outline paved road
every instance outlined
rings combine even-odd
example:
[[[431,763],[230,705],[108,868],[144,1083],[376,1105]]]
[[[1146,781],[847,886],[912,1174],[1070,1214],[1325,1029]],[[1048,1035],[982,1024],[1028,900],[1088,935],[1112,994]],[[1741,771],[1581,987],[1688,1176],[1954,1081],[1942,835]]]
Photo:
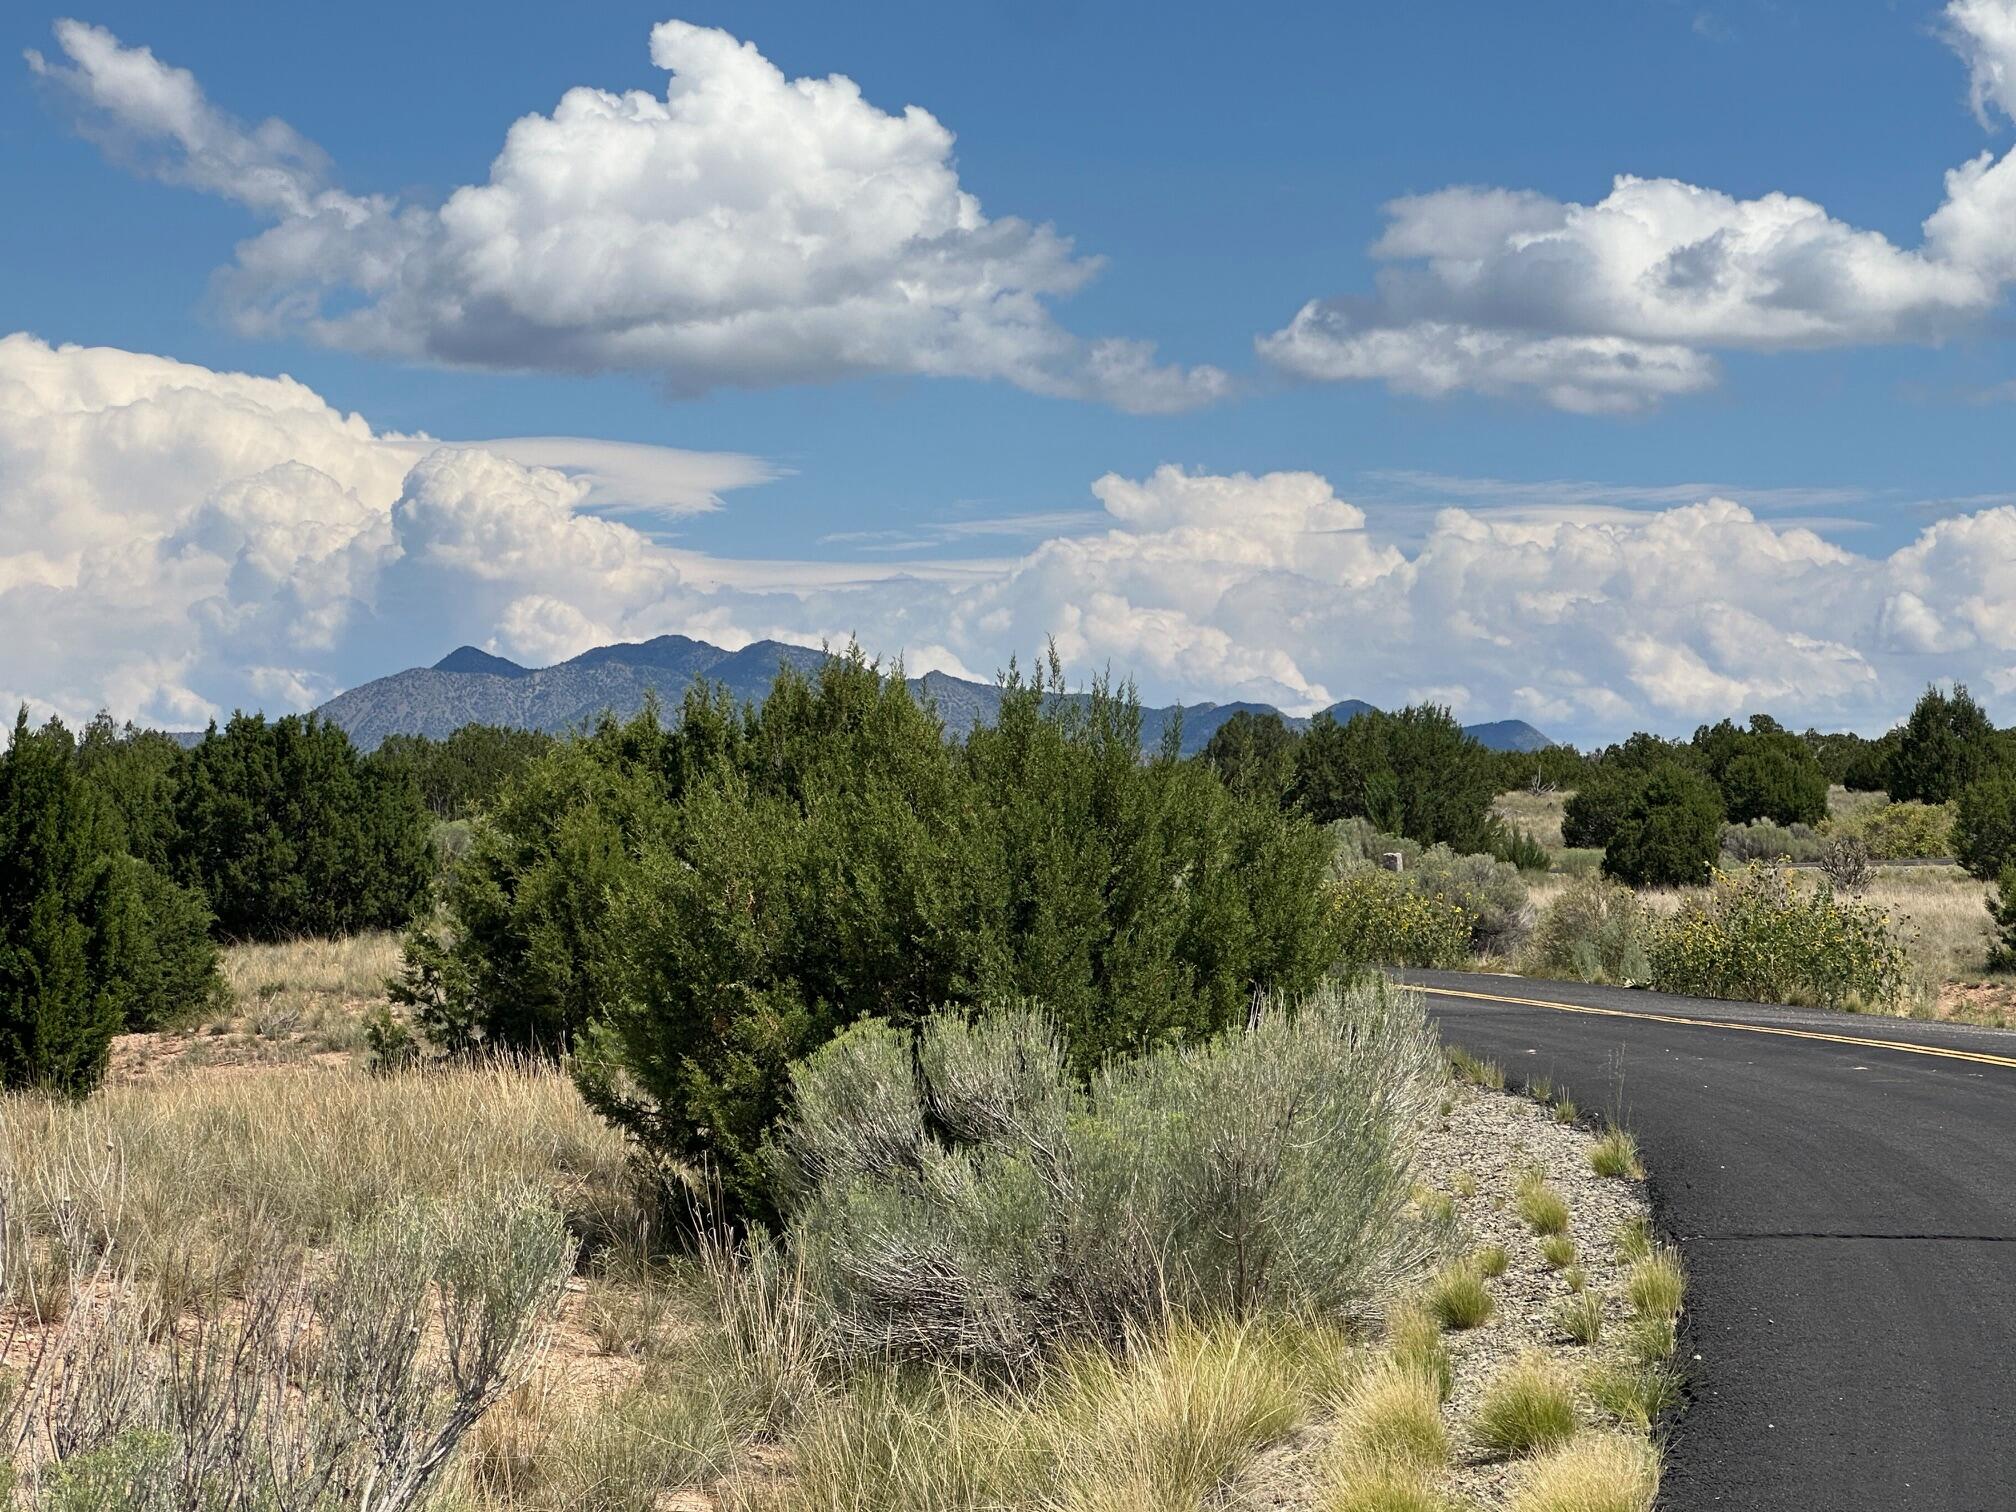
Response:
[[[1588,1110],[1620,1103],[1649,1160],[1658,1225],[1679,1242],[1691,1280],[1684,1348],[1693,1398],[1675,1433],[1662,1509],[1742,1508],[1768,1512],[2008,1512],[2016,1507],[2016,1033],[1705,1001],[1623,990],[1472,974],[1411,972],[1446,1040],[1500,1061],[1515,1082],[1546,1074]],[[1539,999],[1714,1022],[1668,1023],[1450,996],[1448,991]],[[1881,1042],[1846,1043],[1756,1031],[1761,1028]],[[1925,1050],[2004,1058],[2002,1066]]]

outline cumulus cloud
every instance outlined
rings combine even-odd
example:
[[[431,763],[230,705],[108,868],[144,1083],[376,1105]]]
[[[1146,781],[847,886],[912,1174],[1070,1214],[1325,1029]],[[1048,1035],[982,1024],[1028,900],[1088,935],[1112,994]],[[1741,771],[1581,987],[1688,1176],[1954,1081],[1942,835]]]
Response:
[[[571,464],[572,474],[429,438],[377,431],[293,380],[228,373],[112,348],[57,347],[21,333],[0,338],[0,685],[76,716],[104,707],[169,726],[197,723],[240,702],[295,707],[321,700],[366,664],[372,672],[440,654],[412,648],[415,636],[499,636],[509,603],[550,583],[582,596],[612,589],[662,598],[668,614],[681,612],[674,561],[633,528],[586,512],[594,503],[692,506],[771,472],[756,460],[554,438],[496,444]],[[554,643],[527,633],[526,646],[543,650]],[[641,499],[620,493],[627,480],[641,486]]]
[[[1405,394],[1528,393],[1567,411],[1628,413],[1714,384],[1717,351],[1776,351],[1945,340],[1999,306],[2016,272],[2016,157],[1983,154],[1945,174],[1945,194],[1912,249],[1838,220],[1812,201],[1781,192],[1745,199],[1676,180],[1618,176],[1606,197],[1588,204],[1491,187],[1455,187],[1390,202],[1385,232],[1370,250],[1380,267],[1373,296],[1310,300],[1286,326],[1257,342],[1262,356],[1290,375],[1312,380],[1378,380]],[[2016,0],[1952,0],[1944,13],[1949,38],[1969,66],[1974,110],[2009,112],[2016,95]]]
[[[595,506],[595,480],[468,445],[377,431],[291,380],[218,373],[152,356],[50,345],[19,335],[0,339],[0,689],[42,711],[82,717],[97,709],[182,728],[237,706],[306,707],[364,679],[432,660],[464,641],[543,665],[600,644],[678,631],[735,647],[765,636],[811,644],[850,637],[911,667],[983,674],[1053,637],[1073,672],[1133,675],[1151,700],[1260,698],[1302,713],[1350,696],[1387,704],[1434,696],[1475,719],[1520,714],[1556,734],[1583,740],[1767,709],[1793,722],[1882,727],[1932,678],[1959,677],[1999,697],[2016,687],[2016,506],[1950,515],[1887,556],[1859,554],[1722,497],[1615,510],[1565,486],[1561,507],[1443,508],[1402,547],[1325,478],[1308,472],[1107,474],[1089,486],[1097,511],[1011,555],[864,562],[723,559],[661,544]]]
[[[790,79],[751,44],[717,30],[669,20],[651,31],[651,61],[671,75],[664,95],[570,88],[550,114],[528,114],[510,126],[486,182],[458,187],[437,207],[330,187],[322,155],[278,121],[247,128],[210,104],[192,76],[94,26],[62,21],[55,32],[67,64],[29,54],[30,67],[75,100],[86,129],[160,177],[235,199],[277,223],[242,246],[219,286],[241,329],[302,335],[343,349],[479,368],[643,372],[677,393],[887,374],[1000,379],[1041,394],[1097,399],[1140,413],[1187,409],[1223,396],[1229,381],[1217,368],[1162,365],[1143,341],[1083,341],[1055,322],[1050,303],[1079,289],[1100,267],[1049,226],[986,215],[953,166],[953,133],[917,105],[886,113],[845,76]]]

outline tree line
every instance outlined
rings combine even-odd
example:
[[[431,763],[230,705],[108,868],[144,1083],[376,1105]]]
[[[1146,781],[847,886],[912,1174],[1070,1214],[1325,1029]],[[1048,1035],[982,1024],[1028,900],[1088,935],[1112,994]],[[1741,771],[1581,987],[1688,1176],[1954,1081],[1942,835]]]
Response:
[[[653,708],[564,737],[471,725],[442,740],[397,736],[367,756],[316,716],[236,716],[190,745],[100,717],[78,732],[18,718],[0,777],[0,1084],[88,1089],[101,1073],[110,1035],[197,1012],[218,993],[217,943],[403,927],[417,918],[401,992],[439,1044],[575,1051],[591,1094],[615,1117],[686,1156],[702,1132],[732,1150],[732,1175],[752,1195],[785,1066],[844,1023],[1007,994],[1042,999],[1087,1057],[1222,1027],[1257,989],[1299,990],[1332,964],[1340,933],[1320,900],[1331,848],[1322,828],[1348,818],[1422,845],[1544,867],[1546,852],[1492,813],[1497,793],[1525,785],[1572,787],[1564,838],[1605,850],[1605,870],[1634,884],[1699,882],[1716,861],[1725,822],[1813,823],[1825,815],[1829,782],[1877,782],[1899,799],[1954,804],[1962,861],[1985,877],[2016,860],[2016,746],[1962,689],[1927,692],[1900,728],[1880,738],[1792,733],[1767,716],[1703,726],[1686,742],[1642,734],[1598,751],[1489,752],[1434,705],[1319,720],[1299,734],[1275,716],[1239,713],[1193,759],[1178,756],[1176,732],[1144,758],[1139,703],[1125,687],[1067,701],[1055,666],[1006,676],[1001,719],[958,742],[930,708],[853,652],[810,678],[785,670],[762,706],[739,706],[722,690],[695,688],[670,720]],[[468,852],[444,871],[433,842],[445,821],[467,831]]]

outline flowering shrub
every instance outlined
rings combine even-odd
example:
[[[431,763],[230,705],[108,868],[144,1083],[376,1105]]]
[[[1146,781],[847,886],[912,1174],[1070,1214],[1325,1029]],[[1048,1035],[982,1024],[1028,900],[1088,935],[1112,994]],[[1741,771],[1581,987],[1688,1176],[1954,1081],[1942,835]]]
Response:
[[[1907,958],[1904,944],[1881,909],[1869,904],[1840,901],[1825,880],[1810,888],[1795,882],[1789,872],[1754,864],[1739,872],[1717,871],[1706,894],[1688,899],[1674,915],[1654,926],[1650,943],[1651,985],[1663,991],[1732,999],[1855,1007],[1893,1004],[1905,986]]]
[[[1509,954],[1521,945],[1532,922],[1526,882],[1515,862],[1482,853],[1457,853],[1440,843],[1425,847],[1403,837],[1379,831],[1369,821],[1349,817],[1327,827],[1333,842],[1332,876],[1338,880],[1370,872],[1397,883],[1421,897],[1438,900],[1462,911],[1469,921],[1471,952],[1491,955]],[[1389,851],[1402,855],[1404,868],[1397,874],[1385,872],[1378,862]]]
[[[1437,968],[1457,967],[1467,962],[1474,918],[1460,905],[1443,897],[1415,891],[1399,874],[1373,870],[1353,872],[1331,885],[1329,896],[1336,916],[1343,960],[1356,963]]]

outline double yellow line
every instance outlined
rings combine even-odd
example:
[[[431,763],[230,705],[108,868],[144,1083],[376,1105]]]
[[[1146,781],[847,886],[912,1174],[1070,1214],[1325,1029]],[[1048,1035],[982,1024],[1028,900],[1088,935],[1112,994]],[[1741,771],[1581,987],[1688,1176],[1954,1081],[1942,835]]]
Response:
[[[1828,1033],[1820,1031],[1689,1017],[1681,1015],[1603,1007],[1552,1000],[1437,987],[1409,983],[1425,995],[1490,1002],[1595,1016],[1631,1019],[1675,1025],[1731,1030],[1832,1043],[2016,1069],[2016,1057],[1868,1037]]]

